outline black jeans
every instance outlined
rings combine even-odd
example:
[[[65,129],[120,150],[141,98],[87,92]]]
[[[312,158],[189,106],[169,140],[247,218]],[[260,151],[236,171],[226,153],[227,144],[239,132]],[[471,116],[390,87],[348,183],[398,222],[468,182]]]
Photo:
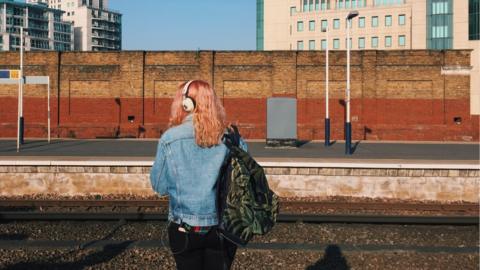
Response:
[[[179,224],[171,223],[168,228],[168,232],[170,244],[170,248],[173,254],[178,270],[213,269],[211,270],[218,269],[227,270],[231,267],[237,247],[226,239],[222,241],[215,227],[210,230],[207,234],[203,235],[191,232],[183,232],[179,231]]]

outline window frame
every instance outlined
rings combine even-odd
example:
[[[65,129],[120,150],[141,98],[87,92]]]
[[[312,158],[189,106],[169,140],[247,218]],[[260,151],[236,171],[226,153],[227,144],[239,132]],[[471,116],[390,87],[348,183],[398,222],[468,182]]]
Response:
[[[385,36],[385,43],[384,41],[385,48],[391,48],[393,43],[393,39],[392,36]],[[387,41],[388,40],[391,42],[387,43]]]
[[[398,38],[398,46],[401,47],[405,47],[406,45],[406,35],[399,35]],[[403,40],[403,44],[401,44],[401,40]]]
[[[310,20],[309,23],[309,31],[315,31],[315,25],[316,21],[314,20]],[[313,28],[312,26],[313,24]]]
[[[385,23],[384,21],[385,27],[391,27],[393,24],[393,20],[392,15],[385,15]]]
[[[359,37],[358,40],[358,49],[365,49],[365,37]],[[360,45],[362,44],[363,46]]]
[[[371,47],[374,48],[378,48],[379,42],[378,43],[378,39],[379,41],[378,36],[372,36],[371,39]],[[375,40],[376,42],[374,43],[373,41]]]
[[[366,17],[359,17],[358,22],[358,28],[365,28],[366,22]],[[362,22],[364,23],[361,23]]]
[[[304,44],[303,40],[297,40],[297,49],[298,51],[303,50],[304,50]],[[300,47],[299,45],[301,45],[301,49]]]
[[[377,28],[379,25],[379,16],[372,16],[371,25],[372,28]]]
[[[405,25],[406,25],[406,15],[404,14],[399,14],[398,17],[398,25],[402,26]],[[404,19],[401,19],[402,18]]]
[[[297,21],[297,32],[303,32],[304,30],[304,26],[303,21]]]
[[[333,22],[333,29],[340,29],[341,25],[340,19],[334,19]],[[337,24],[338,22],[338,26]]]

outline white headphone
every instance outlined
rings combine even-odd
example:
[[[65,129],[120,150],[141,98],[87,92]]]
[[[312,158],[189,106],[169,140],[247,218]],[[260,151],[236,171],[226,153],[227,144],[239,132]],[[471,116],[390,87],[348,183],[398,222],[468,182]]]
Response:
[[[187,112],[192,112],[195,108],[196,105],[194,100],[188,96],[188,92],[190,84],[194,81],[192,80],[190,81],[188,81],[185,85],[182,92],[183,97],[182,106],[183,104],[183,109]]]

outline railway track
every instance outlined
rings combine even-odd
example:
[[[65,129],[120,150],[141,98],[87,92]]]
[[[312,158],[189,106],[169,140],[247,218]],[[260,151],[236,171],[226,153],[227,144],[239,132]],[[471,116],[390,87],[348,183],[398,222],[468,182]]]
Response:
[[[0,241],[0,249],[8,250],[25,249],[38,250],[61,249],[93,249],[97,248],[104,249],[109,247],[120,246],[124,249],[132,249],[139,248],[146,249],[169,248],[166,242],[159,240],[103,240],[85,241],[65,240],[61,241],[57,240],[10,240],[6,241]],[[473,246],[463,247],[435,246],[396,245],[340,245],[338,246],[344,251],[381,252],[399,252],[438,253],[474,253],[478,251],[478,247]],[[285,243],[265,243],[251,242],[247,246],[239,248],[245,249],[268,250],[288,250],[311,251],[317,251],[326,249],[328,244]]]
[[[277,222],[295,222],[318,223],[352,223],[375,224],[414,224],[437,225],[479,225],[479,218],[474,216],[400,216],[378,215],[313,215],[291,214],[280,214],[277,218]],[[162,213],[111,213],[107,212],[101,213],[60,213],[18,212],[0,212],[0,220],[33,220],[56,221],[74,220],[79,221],[99,221],[118,220],[141,221],[153,221],[151,220],[163,221],[167,221],[167,215]]]
[[[284,201],[281,205],[282,210],[277,219],[278,222],[340,223],[394,224],[460,225],[479,225],[478,204],[451,204],[447,205],[435,204],[403,204],[381,203],[355,203]],[[126,220],[143,221],[154,220],[163,221],[167,220],[168,201],[164,200],[0,200],[0,220],[47,220],[51,221],[70,220],[81,220],[85,221],[92,220]],[[353,212],[360,211],[402,211],[408,213],[403,215],[362,213],[349,214],[311,213],[324,209],[333,209],[337,212],[348,211]],[[409,215],[408,211],[422,212],[423,214]]]
[[[345,202],[288,201],[281,201],[281,209],[324,209],[347,210],[367,210],[392,211],[396,210],[403,211],[447,212],[458,212],[478,214],[479,208],[479,204],[468,203],[456,204],[413,203],[395,203],[361,202],[357,203]],[[76,207],[91,208],[95,207],[128,208],[145,208],[168,207],[168,200],[0,200],[0,208],[26,208],[30,207],[35,208],[62,207]]]

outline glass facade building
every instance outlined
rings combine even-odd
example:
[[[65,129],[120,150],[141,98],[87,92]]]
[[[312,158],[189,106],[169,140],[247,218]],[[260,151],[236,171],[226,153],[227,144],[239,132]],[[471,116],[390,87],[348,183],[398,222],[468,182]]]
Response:
[[[257,24],[256,35],[257,39],[256,40],[256,46],[257,50],[263,50],[264,48],[264,0],[257,0],[257,11],[256,26]]]
[[[24,28],[24,50],[39,51],[55,50],[60,51],[68,51],[73,50],[73,25],[62,20],[63,11],[49,8],[45,5],[27,4],[19,2],[4,0],[0,0],[0,50],[7,51],[16,51],[20,49],[20,28]]]
[[[453,5],[452,0],[427,0],[427,48],[436,50],[453,49]]]
[[[469,0],[469,40],[480,40],[480,0]]]

